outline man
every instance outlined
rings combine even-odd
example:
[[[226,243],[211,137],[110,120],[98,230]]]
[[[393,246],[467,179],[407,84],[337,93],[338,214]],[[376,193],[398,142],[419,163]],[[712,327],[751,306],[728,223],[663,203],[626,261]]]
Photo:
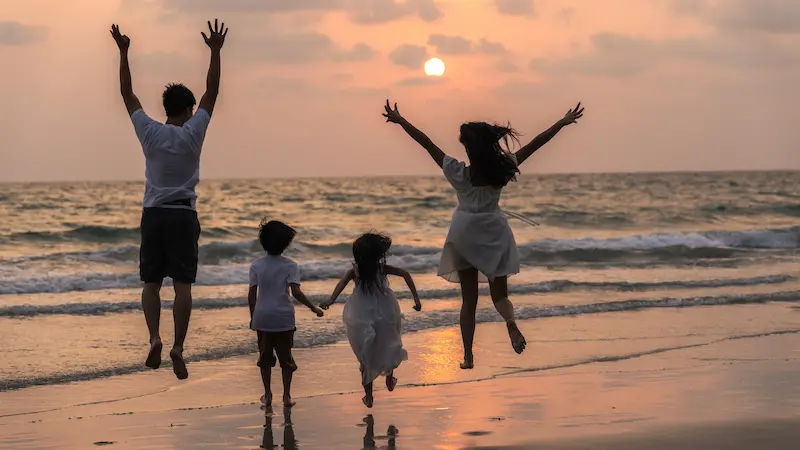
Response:
[[[220,53],[228,30],[215,19],[214,27],[208,22],[210,34],[201,33],[212,53],[207,78],[206,92],[201,99],[197,112],[192,114],[196,101],[191,91],[181,84],[169,84],[163,93],[163,103],[167,118],[164,124],[155,121],[145,114],[138,98],[133,92],[128,57],[130,38],[120,33],[118,25],[112,25],[111,33],[120,50],[120,75],[121,93],[146,159],[146,182],[141,223],[140,276],[143,282],[142,305],[150,335],[150,348],[145,365],[155,370],[160,366],[162,346],[159,329],[161,308],[160,291],[164,277],[172,277],[175,294],[173,310],[175,340],[170,356],[177,379],[187,379],[188,373],[183,357],[183,350],[192,308],[191,286],[195,281],[198,262],[198,241],[201,229],[197,217],[195,188],[199,181],[199,163],[202,146],[218,94],[220,81]]]

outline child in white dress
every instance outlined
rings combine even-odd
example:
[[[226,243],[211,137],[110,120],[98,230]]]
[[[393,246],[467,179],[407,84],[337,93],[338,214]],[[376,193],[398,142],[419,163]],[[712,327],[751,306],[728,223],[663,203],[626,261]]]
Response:
[[[510,182],[515,180],[519,165],[550,140],[565,126],[577,122],[584,110],[579,104],[551,127],[512,155],[509,149],[509,138],[518,142],[518,134],[511,128],[480,122],[465,123],[461,127],[459,140],[464,146],[470,161],[469,166],[447,155],[424,134],[400,115],[396,105],[392,108],[387,100],[383,116],[390,122],[400,124],[413,139],[428,151],[456,192],[458,201],[440,259],[438,275],[449,281],[461,283],[462,305],[460,323],[464,348],[464,361],[461,365],[462,370],[475,367],[472,349],[478,296],[478,283],[488,281],[494,306],[506,322],[512,345],[517,354],[526,348],[526,341],[515,321],[513,306],[508,297],[507,277],[519,272],[520,264],[514,237],[505,215],[499,206],[502,189]]]
[[[336,287],[329,301],[319,305],[323,309],[327,309],[333,304],[351,280],[355,280],[355,290],[344,306],[343,320],[349,342],[359,362],[365,395],[362,400],[367,407],[371,408],[373,404],[373,381],[380,376],[385,376],[387,390],[394,391],[397,381],[392,372],[409,356],[402,345],[401,332],[401,321],[402,317],[399,305],[388,283],[387,275],[400,276],[405,280],[415,301],[414,310],[421,311],[421,304],[413,280],[407,271],[385,264],[386,255],[391,245],[391,239],[383,235],[368,233],[357,239],[353,245],[354,267],[345,274]]]

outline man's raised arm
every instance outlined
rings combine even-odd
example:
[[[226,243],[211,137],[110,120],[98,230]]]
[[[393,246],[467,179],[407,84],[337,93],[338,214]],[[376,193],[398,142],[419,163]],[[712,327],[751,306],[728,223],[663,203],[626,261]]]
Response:
[[[120,34],[119,26],[115,24],[111,26],[111,34],[118,46],[120,53],[120,86],[123,99],[129,115],[131,115],[137,110],[142,108],[141,104],[138,98],[133,92],[131,75],[129,65],[128,56],[128,52],[130,45],[130,40],[128,36]]]
[[[208,23],[210,34],[208,37],[203,31],[201,34],[211,51],[211,58],[207,78],[206,91],[200,101],[199,107],[205,110],[209,115],[212,115],[219,91],[221,71],[221,67],[220,54],[228,31],[223,23],[219,27],[219,22],[215,18],[213,29],[210,20]]]

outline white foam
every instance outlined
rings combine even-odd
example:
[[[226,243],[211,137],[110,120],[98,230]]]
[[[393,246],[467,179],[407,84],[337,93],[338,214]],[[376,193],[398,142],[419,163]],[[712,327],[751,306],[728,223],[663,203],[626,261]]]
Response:
[[[509,293],[518,295],[559,292],[576,289],[584,289],[629,292],[634,291],[646,291],[669,288],[675,289],[705,288],[775,284],[783,283],[796,279],[790,275],[773,275],[760,277],[680,281],[648,282],[633,283],[627,282],[579,282],[568,280],[551,280],[537,283],[509,285]],[[0,317],[29,317],[41,315],[100,315],[129,312],[142,309],[139,301],[129,301],[127,302],[93,302],[47,305],[19,305],[0,307]],[[196,309],[221,309],[247,306],[247,300],[243,296],[233,298],[195,299],[192,306]],[[418,292],[422,299],[430,300],[460,297],[460,289],[426,289]],[[309,299],[315,304],[328,300],[328,295],[310,295]],[[397,299],[408,300],[412,295],[406,291],[396,292]],[[345,293],[337,299],[337,303],[344,303],[349,297]],[[171,308],[172,302],[166,299],[163,303],[163,308]],[[480,295],[488,295],[488,288],[482,286]]]

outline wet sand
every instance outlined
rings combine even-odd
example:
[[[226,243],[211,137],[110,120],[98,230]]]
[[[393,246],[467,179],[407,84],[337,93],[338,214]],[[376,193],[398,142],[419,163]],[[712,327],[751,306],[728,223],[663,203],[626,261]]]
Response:
[[[392,448],[405,449],[678,449],[795,449],[800,441],[800,334],[770,322],[769,317],[792,317],[800,312],[786,305],[763,305],[754,307],[694,308],[680,312],[660,311],[615,314],[609,318],[551,319],[525,322],[522,327],[533,342],[522,358],[512,354],[501,324],[485,324],[479,327],[476,371],[449,370],[458,358],[458,332],[452,328],[409,334],[405,340],[413,360],[398,371],[401,384],[395,392],[377,391],[375,407],[369,411],[361,403],[357,376],[346,344],[298,352],[297,406],[288,413],[277,407],[272,417],[266,417],[257,404],[257,372],[252,357],[188,366],[193,376],[184,384],[170,378],[170,369],[102,380],[0,393],[0,448],[19,449],[180,449],[213,448],[253,449],[270,445],[306,449]],[[563,342],[546,345],[535,340],[536,331],[549,336],[564,336]],[[587,329],[595,330],[589,341],[569,340],[571,328],[584,337]],[[597,352],[604,335],[613,344],[603,345],[604,355]],[[629,337],[615,340],[616,331]],[[647,332],[659,338],[645,339]]]

